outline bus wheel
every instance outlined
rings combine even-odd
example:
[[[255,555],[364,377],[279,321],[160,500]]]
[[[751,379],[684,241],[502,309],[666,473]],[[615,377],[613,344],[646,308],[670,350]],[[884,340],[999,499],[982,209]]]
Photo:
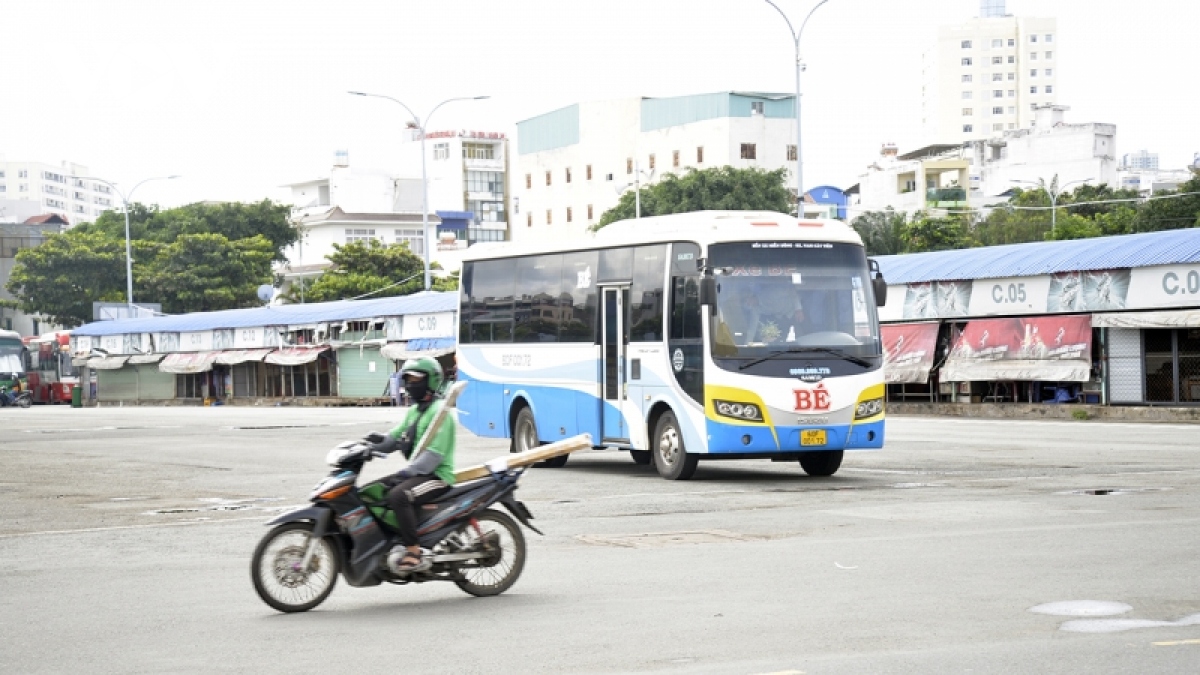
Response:
[[[802,454],[799,459],[799,464],[808,475],[816,477],[825,477],[833,475],[839,469],[844,454],[842,450],[835,450],[831,451],[815,451]]]
[[[649,465],[652,459],[651,452],[647,450],[630,450],[630,455],[636,465]]]
[[[519,411],[514,424],[510,452],[519,453],[534,449],[542,445],[539,440],[534,415],[529,407],[524,407]],[[559,468],[565,465],[570,455],[563,455],[538,463],[534,466],[550,468]]]
[[[696,455],[686,453],[678,422],[674,414],[668,411],[664,413],[657,422],[654,437],[652,454],[656,469],[661,476],[669,480],[689,480],[697,468],[698,459]]]

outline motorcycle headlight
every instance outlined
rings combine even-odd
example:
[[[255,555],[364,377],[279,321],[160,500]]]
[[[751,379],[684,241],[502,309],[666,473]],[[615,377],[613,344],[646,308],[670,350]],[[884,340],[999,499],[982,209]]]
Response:
[[[359,442],[344,442],[332,449],[327,454],[326,461],[328,465],[335,467],[340,466],[342,461],[350,455],[358,453],[362,451],[363,447]]]
[[[732,418],[744,421],[760,422],[764,421],[760,408],[756,404],[731,401],[714,400],[714,408],[718,415]]]
[[[877,398],[859,402],[856,408],[855,417],[856,420],[869,418],[881,414],[884,410],[884,398]]]

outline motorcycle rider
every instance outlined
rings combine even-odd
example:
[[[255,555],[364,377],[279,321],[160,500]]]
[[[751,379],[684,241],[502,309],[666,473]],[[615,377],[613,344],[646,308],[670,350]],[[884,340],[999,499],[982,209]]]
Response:
[[[368,437],[378,451],[387,452],[398,449],[410,460],[408,466],[382,481],[389,487],[387,502],[398,522],[399,538],[407,550],[397,568],[408,572],[428,570],[431,563],[423,558],[418,536],[418,511],[422,505],[433,501],[448,491],[454,483],[454,461],[456,426],[452,416],[446,416],[428,446],[415,457],[411,455],[415,443],[422,437],[444,402],[437,396],[444,380],[443,370],[435,359],[423,356],[405,361],[400,370],[404,390],[413,402],[404,420],[384,437]]]
[[[0,395],[3,399],[2,404],[6,406],[14,405],[20,392],[20,385],[19,381],[15,381],[11,388],[11,392],[0,386]]]

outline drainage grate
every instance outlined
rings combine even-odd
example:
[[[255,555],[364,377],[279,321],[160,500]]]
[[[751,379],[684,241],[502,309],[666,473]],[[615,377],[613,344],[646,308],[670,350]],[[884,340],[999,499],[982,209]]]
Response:
[[[577,539],[588,544],[629,548],[655,548],[678,545],[725,543],[765,540],[766,537],[739,534],[720,530],[704,530],[702,531],[692,531],[604,536],[592,535],[578,535]]]

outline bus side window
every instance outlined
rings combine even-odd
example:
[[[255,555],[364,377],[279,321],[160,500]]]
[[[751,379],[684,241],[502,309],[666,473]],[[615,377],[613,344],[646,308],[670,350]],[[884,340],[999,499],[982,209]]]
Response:
[[[672,306],[670,339],[698,339],[702,337],[701,328],[701,308],[699,300],[699,279],[694,276],[672,278]]]

